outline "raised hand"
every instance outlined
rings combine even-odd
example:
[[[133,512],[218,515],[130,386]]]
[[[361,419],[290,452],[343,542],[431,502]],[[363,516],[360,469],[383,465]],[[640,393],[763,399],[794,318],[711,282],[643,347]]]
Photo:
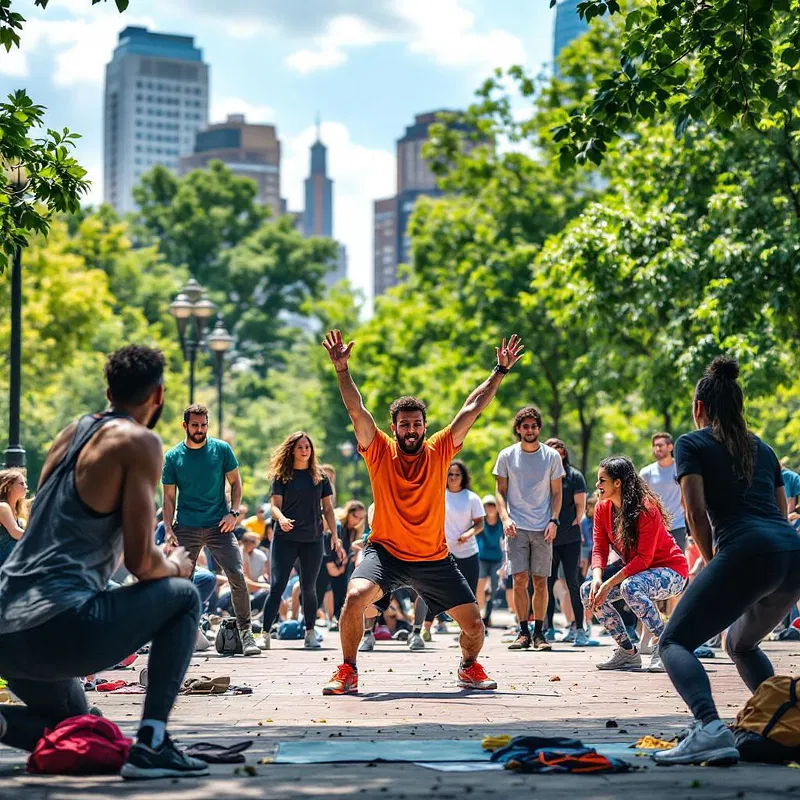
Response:
[[[329,331],[326,335],[322,343],[335,367],[338,372],[346,371],[349,358],[354,345],[354,341],[350,341],[346,348],[343,343],[341,332],[338,329]]]
[[[497,363],[501,366],[510,369],[521,357],[524,346],[520,337],[513,333],[508,341],[503,337],[500,348],[496,348],[497,358]]]

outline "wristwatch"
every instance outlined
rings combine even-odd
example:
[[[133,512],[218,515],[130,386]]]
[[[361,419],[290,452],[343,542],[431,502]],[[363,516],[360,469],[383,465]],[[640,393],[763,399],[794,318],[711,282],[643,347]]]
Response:
[[[559,524],[559,519],[557,518],[552,518],[552,517],[547,521],[550,523],[552,523],[556,525],[557,527]]]
[[[494,366],[493,373],[499,373],[505,375],[509,373],[509,368],[501,365],[499,363]]]
[[[231,508],[228,513],[236,518],[240,517],[241,512],[242,511],[238,510],[235,511]]]

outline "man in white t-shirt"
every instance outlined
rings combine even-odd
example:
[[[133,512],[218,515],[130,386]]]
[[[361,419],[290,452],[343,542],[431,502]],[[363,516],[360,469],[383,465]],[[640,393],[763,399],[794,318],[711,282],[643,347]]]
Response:
[[[665,432],[654,433],[651,440],[653,453],[656,461],[648,465],[641,470],[640,475],[650,488],[660,499],[665,509],[671,517],[670,532],[683,552],[686,547],[686,527],[684,511],[681,500],[681,490],[677,478],[677,470],[675,460],[673,456],[673,440],[670,434]]]
[[[552,564],[552,543],[556,536],[562,502],[562,479],[565,473],[560,453],[539,441],[542,425],[541,413],[535,406],[521,408],[514,418],[513,430],[518,442],[500,452],[493,472],[497,479],[496,492],[499,512],[507,542],[508,565],[513,576],[514,602],[520,624],[520,634],[509,649],[529,649],[533,643],[534,649],[541,651],[552,650],[544,635],[544,623],[548,602],[548,580]],[[531,604],[528,586],[532,577],[534,591],[532,599],[534,630],[532,637],[528,626]]]

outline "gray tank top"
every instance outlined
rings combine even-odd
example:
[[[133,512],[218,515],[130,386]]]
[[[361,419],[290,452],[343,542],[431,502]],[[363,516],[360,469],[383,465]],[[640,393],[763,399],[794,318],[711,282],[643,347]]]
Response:
[[[38,627],[65,610],[79,607],[105,588],[122,554],[121,510],[99,515],[79,498],[75,485],[75,466],[82,449],[101,427],[113,419],[130,418],[125,415],[107,412],[82,416],[79,420],[74,437],[66,454],[37,493],[25,533],[0,571],[0,635]]]

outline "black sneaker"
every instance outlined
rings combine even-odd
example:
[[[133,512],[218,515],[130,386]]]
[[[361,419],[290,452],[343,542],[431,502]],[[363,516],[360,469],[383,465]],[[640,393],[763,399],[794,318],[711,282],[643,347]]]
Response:
[[[138,741],[131,746],[127,759],[121,770],[121,776],[126,779],[137,780],[164,778],[196,777],[209,775],[208,765],[203,761],[188,756],[174,745],[168,735],[159,748],[154,749],[142,741]]]
[[[514,650],[529,649],[531,645],[531,640],[529,636],[525,634],[520,633],[517,638],[513,643],[509,645],[508,650]]]
[[[534,633],[532,641],[533,649],[537,651],[551,651],[552,647],[550,643],[546,640],[544,635],[541,633]]]

